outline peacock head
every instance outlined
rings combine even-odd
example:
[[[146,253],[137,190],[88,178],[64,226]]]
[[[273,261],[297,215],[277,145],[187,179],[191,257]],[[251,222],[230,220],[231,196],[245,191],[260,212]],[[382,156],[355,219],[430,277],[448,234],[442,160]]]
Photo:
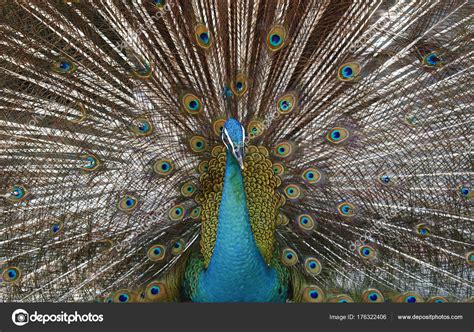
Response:
[[[245,130],[243,126],[236,119],[230,118],[225,123],[222,132],[222,139],[226,147],[232,154],[235,158],[239,164],[241,169],[245,168],[244,167],[243,160],[244,156],[245,136]]]

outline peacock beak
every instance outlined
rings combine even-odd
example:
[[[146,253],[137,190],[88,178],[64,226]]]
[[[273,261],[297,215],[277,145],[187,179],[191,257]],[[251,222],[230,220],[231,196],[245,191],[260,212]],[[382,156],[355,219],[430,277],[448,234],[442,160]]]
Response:
[[[244,168],[244,161],[243,163],[244,155],[244,146],[238,146],[233,149],[233,154],[239,164],[239,165],[242,171]]]

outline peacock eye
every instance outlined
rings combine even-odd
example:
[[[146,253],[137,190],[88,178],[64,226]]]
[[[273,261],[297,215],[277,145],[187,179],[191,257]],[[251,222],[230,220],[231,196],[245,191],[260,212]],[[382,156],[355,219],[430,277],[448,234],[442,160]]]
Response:
[[[184,240],[181,239],[177,241],[173,244],[173,246],[171,250],[172,255],[176,255],[175,256],[180,254],[183,252],[185,245],[185,244]]]
[[[152,73],[152,69],[151,65],[147,62],[146,61],[141,65],[137,66],[137,69],[134,70],[133,73],[134,76],[140,79],[147,79],[151,77]]]
[[[344,203],[339,204],[337,208],[339,214],[345,217],[351,217],[355,215],[355,207],[351,204],[346,202],[342,202]]]
[[[190,217],[193,219],[198,219],[200,217],[201,211],[201,207],[195,207],[192,211]]]
[[[315,258],[311,257],[310,257],[305,260],[305,268],[306,272],[312,275],[317,275],[321,272],[322,268],[320,261]]]
[[[148,259],[149,259],[154,262],[157,262],[163,260],[165,256],[165,251],[166,253],[165,247],[162,245],[156,244],[158,245],[154,245],[148,249],[147,254]]]
[[[296,185],[287,185],[284,190],[284,192],[287,198],[292,199],[296,199],[300,197],[301,196],[301,192],[300,188]]]
[[[339,144],[343,142],[349,137],[349,133],[347,129],[340,127],[335,127],[329,131],[326,137],[330,142],[335,144]]]
[[[425,238],[431,235],[431,231],[430,227],[426,224],[425,223],[421,223],[416,226],[416,232],[420,237]]]
[[[168,175],[174,170],[174,166],[172,162],[170,160],[166,159],[161,159],[163,160],[158,160],[154,163],[153,168],[154,172],[160,175],[165,176],[163,175]]]
[[[165,297],[166,295],[166,287],[164,283],[156,281],[152,281],[154,282],[149,283],[146,288],[145,291],[146,297],[150,300],[156,301],[161,299]]]
[[[474,265],[474,251],[470,251],[466,253],[465,257],[467,264],[471,266],[472,268]]]
[[[132,132],[136,134],[138,136],[146,136],[150,135],[153,131],[153,126],[151,122],[147,119],[143,117],[139,117],[134,120],[132,125],[131,128]]]
[[[316,286],[309,286],[303,289],[303,301],[306,302],[316,303],[324,301],[325,296],[324,293],[321,288],[320,288]]]
[[[434,297],[430,297],[427,301],[427,303],[447,303],[448,301],[445,297],[439,296],[432,296]]]
[[[189,113],[189,114],[196,115],[200,113],[202,109],[202,103],[200,99],[196,95],[188,93],[189,94],[185,94],[181,99],[181,102],[183,107],[185,111]]]
[[[190,181],[187,182],[186,182],[181,186],[181,190],[180,191],[183,196],[188,197],[192,196],[195,193],[196,189],[195,185]]]
[[[10,188],[10,195],[9,200],[16,202],[21,200],[26,197],[27,192],[26,188],[22,186],[18,185],[15,185]]]
[[[301,214],[303,215],[298,216],[298,225],[302,230],[306,231],[310,231],[314,229],[315,225],[315,223],[313,219],[310,215],[306,214]]]
[[[441,65],[441,60],[439,56],[436,52],[432,52],[423,57],[422,64],[428,67],[435,67]]]
[[[131,292],[129,290],[123,289],[116,292],[113,297],[113,302],[120,303],[126,303],[130,301],[132,296]]]
[[[131,195],[125,195],[119,202],[118,208],[122,211],[127,212],[129,212],[133,210],[137,207],[138,201],[138,200],[135,196]]]
[[[207,140],[202,136],[195,136],[190,139],[189,144],[192,150],[193,151],[199,153],[207,150],[208,146]]]
[[[167,2],[166,0],[153,0],[153,3],[157,9],[163,9]]]
[[[211,35],[209,31],[205,25],[200,24],[195,27],[195,33],[196,41],[200,47],[206,49],[210,47],[212,43],[212,40]]]
[[[393,182],[392,177],[386,174],[380,174],[378,178],[379,183],[380,183],[385,186],[389,186],[393,184]]]
[[[264,126],[262,122],[257,120],[253,120],[251,121],[250,121],[247,127],[247,131],[249,132],[249,138],[253,139],[254,138],[261,136],[263,133]]]
[[[77,66],[72,62],[64,58],[62,58],[57,61],[56,61],[51,64],[51,68],[54,72],[62,74],[66,74],[74,72],[77,68]]]
[[[336,296],[329,299],[328,302],[335,303],[350,303],[354,302],[352,298],[349,296],[345,294],[340,294]]]
[[[215,135],[222,138],[222,135],[225,122],[225,121],[226,120],[221,118],[216,120],[213,123],[213,130]]]
[[[298,261],[298,257],[295,251],[289,248],[287,248],[282,251],[281,258],[282,263],[287,266],[291,266],[295,265]]]
[[[396,300],[396,302],[410,303],[414,303],[423,302],[423,301],[422,297],[418,294],[414,292],[408,292],[401,294]]]
[[[209,162],[206,160],[203,161],[198,164],[198,168],[197,169],[200,175],[201,174],[206,173],[208,170],[209,166]]]
[[[182,220],[184,217],[184,210],[183,206],[179,205],[176,205],[169,210],[168,214],[171,220],[176,221]]]
[[[469,188],[465,186],[460,186],[458,191],[460,196],[464,198],[468,198],[468,199],[472,198],[473,194],[473,193],[470,188]]]
[[[281,163],[274,163],[273,166],[273,171],[275,175],[280,175],[284,174],[285,170],[285,168],[283,164]]]
[[[404,118],[405,123],[412,127],[415,127],[419,125],[419,120],[417,116],[409,114],[410,115],[406,115]]]
[[[293,151],[292,145],[288,142],[283,142],[279,144],[274,148],[274,155],[278,157],[285,158],[291,155]]]
[[[358,77],[360,73],[361,68],[359,64],[354,62],[352,63],[346,63],[339,67],[338,72],[338,77],[341,81],[346,82],[351,81]]]
[[[362,294],[362,301],[366,303],[377,303],[384,302],[384,298],[382,294],[379,290],[373,289],[366,289]]]
[[[81,155],[80,158],[82,162],[80,168],[85,171],[94,171],[98,169],[101,164],[99,159],[94,155],[90,153],[88,153]]]
[[[232,85],[231,84],[231,89],[234,94],[239,97],[246,93],[246,92],[248,88],[248,79],[246,75],[242,73],[239,73],[235,78]]]
[[[19,280],[21,275],[21,272],[19,268],[15,266],[11,266],[6,268],[5,268],[2,273],[2,278],[5,283],[12,283]]]
[[[268,49],[273,52],[278,50],[282,48],[285,44],[286,39],[287,35],[287,31],[285,27],[281,25],[276,25],[272,27],[267,35],[267,37],[266,41]]]
[[[277,102],[277,111],[281,114],[287,114],[294,110],[296,103],[297,98],[295,94],[291,93],[288,93],[279,98]]]
[[[321,174],[317,169],[310,167],[303,172],[302,177],[304,180],[311,184],[313,184],[318,183],[321,179]]]
[[[60,232],[62,230],[63,224],[61,221],[58,221],[56,219],[50,227],[50,235],[53,237],[57,236]]]
[[[376,257],[376,253],[375,249],[368,245],[363,245],[359,248],[358,252],[360,257],[367,260],[371,260],[375,258]]]

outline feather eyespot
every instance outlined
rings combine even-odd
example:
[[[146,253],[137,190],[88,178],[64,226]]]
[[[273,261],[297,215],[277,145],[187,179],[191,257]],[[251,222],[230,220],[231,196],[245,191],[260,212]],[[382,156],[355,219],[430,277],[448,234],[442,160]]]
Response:
[[[303,214],[298,216],[298,225],[302,230],[306,231],[310,231],[314,229],[315,225],[314,219],[309,215],[307,214]]]
[[[363,245],[359,247],[358,252],[359,256],[365,260],[372,260],[376,258],[376,250],[372,247],[369,245]]]
[[[471,266],[471,268],[474,268],[474,251],[470,251],[465,254],[465,259],[467,263],[467,264]]]
[[[380,291],[376,289],[366,289],[362,294],[362,301],[366,303],[379,303],[384,302],[384,297]]]
[[[51,70],[52,70],[57,73],[63,74],[67,74],[72,73],[77,69],[77,67],[73,62],[69,60],[64,58],[60,58],[60,59],[56,61],[51,64]]]
[[[190,139],[189,143],[191,150],[197,153],[200,153],[206,151],[208,148],[208,143],[206,139],[202,136],[195,136]]]
[[[346,63],[339,67],[338,72],[338,77],[341,81],[346,82],[352,81],[359,77],[359,76],[361,69],[360,65],[357,63],[353,62],[351,63]]]
[[[219,137],[221,137],[221,136],[224,126],[226,120],[221,118],[216,120],[213,123],[213,130],[215,135]]]
[[[423,298],[417,293],[413,292],[406,292],[401,294],[395,298],[395,302],[408,303],[418,303],[423,302]]]
[[[286,266],[291,266],[295,265],[298,261],[298,257],[295,251],[289,248],[287,248],[283,250],[281,254],[281,259],[282,263]]]
[[[347,129],[340,127],[336,127],[331,129],[328,133],[326,137],[330,142],[335,144],[339,144],[345,141],[349,138],[349,132]]]
[[[281,163],[274,163],[273,166],[273,170],[274,174],[279,176],[283,174],[284,174],[285,170],[285,166]]]
[[[423,57],[422,62],[424,66],[431,67],[438,67],[442,65],[442,61],[438,53],[436,52],[431,52]]]
[[[5,268],[2,273],[2,278],[5,283],[11,283],[15,282],[19,280],[21,276],[21,272],[19,268],[15,266],[12,266]]]
[[[136,77],[140,79],[147,79],[151,77],[152,73],[152,69],[151,65],[147,62],[144,62],[142,66],[141,64],[137,69],[133,71],[133,75]]]
[[[409,114],[404,117],[404,119],[405,123],[411,127],[417,127],[420,123],[419,119],[416,115],[410,114]]]
[[[347,202],[343,202],[337,206],[338,213],[342,216],[345,217],[351,217],[355,215],[355,208],[352,204]]]
[[[189,93],[184,95],[181,99],[181,103],[184,110],[190,114],[195,115],[199,114],[201,112],[202,108],[202,102],[200,98],[193,94]]]
[[[133,296],[132,292],[126,289],[121,289],[114,294],[113,298],[113,302],[118,303],[126,303],[131,301]]]
[[[98,169],[101,165],[101,163],[99,159],[94,155],[90,153],[86,153],[78,157],[81,159],[81,163],[80,168],[85,171],[94,171]]]
[[[164,176],[164,175],[168,175],[174,170],[174,166],[172,162],[170,160],[166,159],[161,159],[163,160],[158,160],[154,163],[153,168],[154,172],[159,175]]]
[[[309,286],[303,289],[303,302],[315,303],[319,303],[324,301],[325,297],[325,295],[322,289],[316,286]]]
[[[345,294],[340,294],[336,296],[331,298],[328,302],[335,303],[352,303],[354,302],[352,298],[349,296]]]
[[[196,189],[195,185],[190,181],[188,181],[181,186],[181,194],[186,197],[190,197],[195,193]]]
[[[283,142],[279,144],[274,148],[274,155],[278,157],[285,158],[291,155],[293,151],[293,149],[292,145],[288,142]]]
[[[171,251],[171,254],[175,256],[181,254],[183,251],[185,247],[185,243],[184,240],[180,239],[173,244]]]
[[[165,284],[161,282],[156,281],[152,281],[154,282],[149,283],[146,288],[145,290],[146,298],[150,300],[155,301],[161,300],[165,298],[167,293]]]
[[[163,260],[165,256],[166,251],[164,246],[157,244],[159,245],[154,245],[148,249],[147,254],[148,259],[149,259],[154,262],[157,262]]]
[[[310,167],[303,172],[302,176],[303,180],[304,180],[311,184],[315,184],[318,183],[321,179],[321,173],[316,169],[312,167]]]
[[[471,199],[473,196],[473,192],[469,187],[465,186],[460,186],[458,190],[459,195],[464,198]]]
[[[310,257],[305,260],[305,269],[307,273],[315,276],[316,275],[320,274],[321,270],[322,270],[322,266],[319,260],[315,258],[311,257]]]
[[[301,196],[301,192],[300,188],[296,185],[294,185],[290,184],[285,187],[284,192],[287,198],[290,199],[297,199]]]
[[[124,212],[129,212],[133,211],[136,208],[138,204],[138,200],[135,196],[131,195],[125,195],[119,202],[118,209]]]
[[[154,128],[152,124],[147,118],[143,117],[139,117],[134,120],[131,127],[132,132],[136,134],[138,136],[147,136],[149,135],[153,132]]]
[[[248,79],[246,75],[242,73],[239,73],[235,78],[230,87],[232,91],[235,95],[239,97],[243,95],[247,92],[248,86]]]
[[[87,117],[87,111],[85,107],[85,105],[79,102],[75,104],[73,108],[75,112],[73,113],[79,113],[77,114],[69,114],[68,117],[69,115],[68,119],[72,122],[77,124],[83,122]]]
[[[249,138],[252,139],[253,139],[262,135],[263,134],[264,126],[262,122],[257,120],[253,120],[251,121],[250,121],[247,127],[247,131],[249,134]]]
[[[160,10],[164,8],[167,3],[167,0],[154,0],[152,1],[154,5],[157,9],[161,9]]]
[[[201,207],[198,206],[194,208],[193,209],[191,212],[190,217],[193,219],[198,219],[200,217],[201,213]]]
[[[56,237],[61,231],[63,227],[63,223],[61,221],[54,219],[53,218],[53,222],[51,226],[50,227],[50,236],[52,237]]]
[[[208,49],[212,44],[212,38],[211,34],[209,30],[205,25],[200,24],[195,27],[195,36],[197,44],[201,47],[205,49]]]
[[[206,160],[203,161],[198,164],[198,168],[197,169],[199,174],[202,174],[207,172],[209,167],[209,162]]]
[[[270,51],[274,52],[279,50],[285,45],[287,37],[287,29],[282,25],[276,25],[268,32],[266,40],[267,46]]]
[[[176,205],[169,210],[168,214],[171,220],[176,221],[182,220],[184,217],[184,210],[183,206],[179,205]]]
[[[425,302],[430,303],[448,303],[448,301],[445,297],[439,296],[435,296],[431,297]]]
[[[21,201],[26,198],[28,194],[28,190],[24,186],[20,185],[14,185],[8,189],[7,199],[11,202],[16,203]]]
[[[277,111],[281,114],[287,114],[293,111],[295,108],[297,102],[297,98],[295,94],[291,93],[288,93],[279,98],[277,102]]]
[[[379,175],[377,179],[379,183],[383,185],[384,186],[390,187],[396,184],[394,177],[385,173],[383,173]]]
[[[418,236],[422,238],[426,238],[430,236],[431,232],[430,226],[425,223],[421,223],[417,225],[416,225],[415,229]]]

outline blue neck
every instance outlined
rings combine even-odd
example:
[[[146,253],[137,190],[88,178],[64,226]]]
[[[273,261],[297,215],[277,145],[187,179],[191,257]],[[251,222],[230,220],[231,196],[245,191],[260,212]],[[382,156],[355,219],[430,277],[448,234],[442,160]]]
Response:
[[[269,268],[260,253],[254,239],[250,224],[242,174],[239,165],[231,153],[227,152],[226,166],[221,204],[219,208],[217,236],[213,254],[208,267],[201,275],[199,283],[199,300],[212,302],[217,301],[272,301],[277,281],[275,270]]]

